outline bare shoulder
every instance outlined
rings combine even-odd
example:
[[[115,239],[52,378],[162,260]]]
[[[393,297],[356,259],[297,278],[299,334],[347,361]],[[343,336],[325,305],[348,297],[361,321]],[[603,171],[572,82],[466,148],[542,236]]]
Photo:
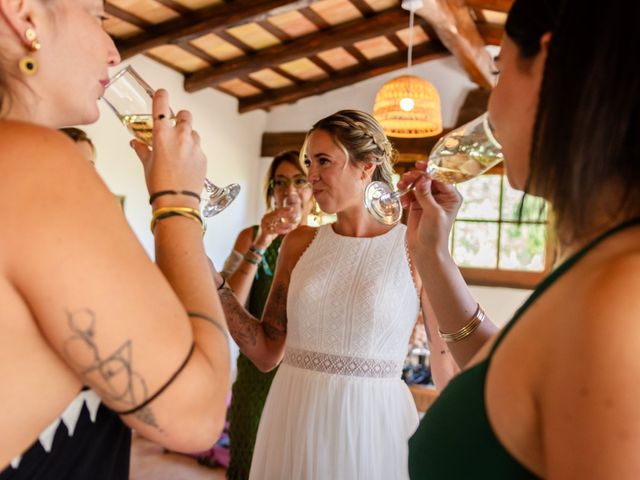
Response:
[[[280,252],[279,258],[282,262],[286,262],[289,269],[292,269],[303,254],[312,242],[318,232],[318,228],[307,226],[301,226],[289,233],[284,237]]]
[[[583,308],[583,313],[589,318],[600,315],[615,317],[620,316],[622,321],[626,324],[625,318],[633,323],[640,332],[640,295],[640,246],[635,251],[629,251],[616,256],[610,259],[595,272],[584,295]],[[640,342],[640,335],[637,340]]]
[[[66,158],[73,158],[82,159],[81,154],[75,149],[72,141],[62,133],[50,128],[30,123],[6,120],[2,120],[0,131],[0,143],[3,147],[0,153],[0,162],[14,164],[14,170],[24,167],[29,168],[29,164],[25,165],[25,161],[40,163],[49,159]]]

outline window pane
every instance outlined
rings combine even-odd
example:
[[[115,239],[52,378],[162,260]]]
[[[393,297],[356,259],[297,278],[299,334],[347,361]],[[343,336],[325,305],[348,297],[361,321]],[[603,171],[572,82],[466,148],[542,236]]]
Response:
[[[526,225],[502,224],[499,269],[534,271],[543,271],[545,263],[545,255],[546,251],[545,247],[546,239],[545,235],[546,229],[544,225]]]
[[[497,261],[497,244],[498,224],[486,222],[476,222],[456,221],[454,227],[453,250],[453,257],[455,262],[460,266],[466,267],[487,268],[495,268]]]
[[[458,189],[463,197],[464,201],[458,214],[457,218],[462,219],[471,219],[492,220],[497,221],[499,217],[499,203],[500,181],[501,177],[498,175],[485,175],[468,182],[458,185]]]
[[[503,188],[502,220],[518,220],[519,209],[523,194],[522,192],[511,188],[505,176]],[[526,195],[522,215],[522,221],[538,221],[545,222],[547,217],[546,204],[542,198]]]

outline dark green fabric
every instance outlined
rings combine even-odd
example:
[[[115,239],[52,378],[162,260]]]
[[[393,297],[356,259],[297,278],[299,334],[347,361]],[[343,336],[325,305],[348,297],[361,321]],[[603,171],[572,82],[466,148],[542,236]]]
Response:
[[[240,354],[237,361],[237,376],[232,388],[232,395],[229,413],[230,462],[227,472],[227,478],[233,480],[248,480],[255,442],[260,419],[269,390],[277,369],[264,373],[257,369],[246,356]],[[265,252],[264,258],[267,264],[266,269],[264,263],[260,263],[248,299],[248,311],[257,318],[261,318],[273,278],[282,237],[277,237]],[[254,229],[254,239],[257,233],[257,225]]]
[[[604,239],[625,228],[640,224],[640,218],[636,218],[607,231],[563,263],[542,282],[516,313],[507,326],[503,329],[486,359],[453,379],[428,410],[418,429],[409,442],[409,467],[411,479],[447,480],[468,479],[533,479],[538,478],[510,455],[497,438],[487,418],[484,393],[487,372],[494,352],[511,328],[533,302],[550,286],[592,248]]]

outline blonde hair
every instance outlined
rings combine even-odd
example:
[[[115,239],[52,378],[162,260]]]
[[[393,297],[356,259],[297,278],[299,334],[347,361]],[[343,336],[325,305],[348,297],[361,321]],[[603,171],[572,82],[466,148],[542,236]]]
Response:
[[[394,173],[393,164],[395,160],[396,152],[384,132],[381,126],[374,117],[365,112],[354,110],[341,110],[316,122],[307,134],[301,152],[306,157],[307,146],[309,137],[316,130],[327,131],[337,146],[341,148],[347,158],[355,165],[359,163],[372,163],[377,165],[371,180],[385,182],[392,187],[392,177]]]

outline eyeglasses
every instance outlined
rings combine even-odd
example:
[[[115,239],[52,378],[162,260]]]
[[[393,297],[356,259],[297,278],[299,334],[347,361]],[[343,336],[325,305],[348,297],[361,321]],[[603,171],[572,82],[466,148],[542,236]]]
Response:
[[[283,177],[278,176],[270,181],[270,186],[275,190],[286,190],[289,186],[293,185],[298,190],[305,188],[309,185],[307,178],[303,176],[297,176],[293,178]]]

